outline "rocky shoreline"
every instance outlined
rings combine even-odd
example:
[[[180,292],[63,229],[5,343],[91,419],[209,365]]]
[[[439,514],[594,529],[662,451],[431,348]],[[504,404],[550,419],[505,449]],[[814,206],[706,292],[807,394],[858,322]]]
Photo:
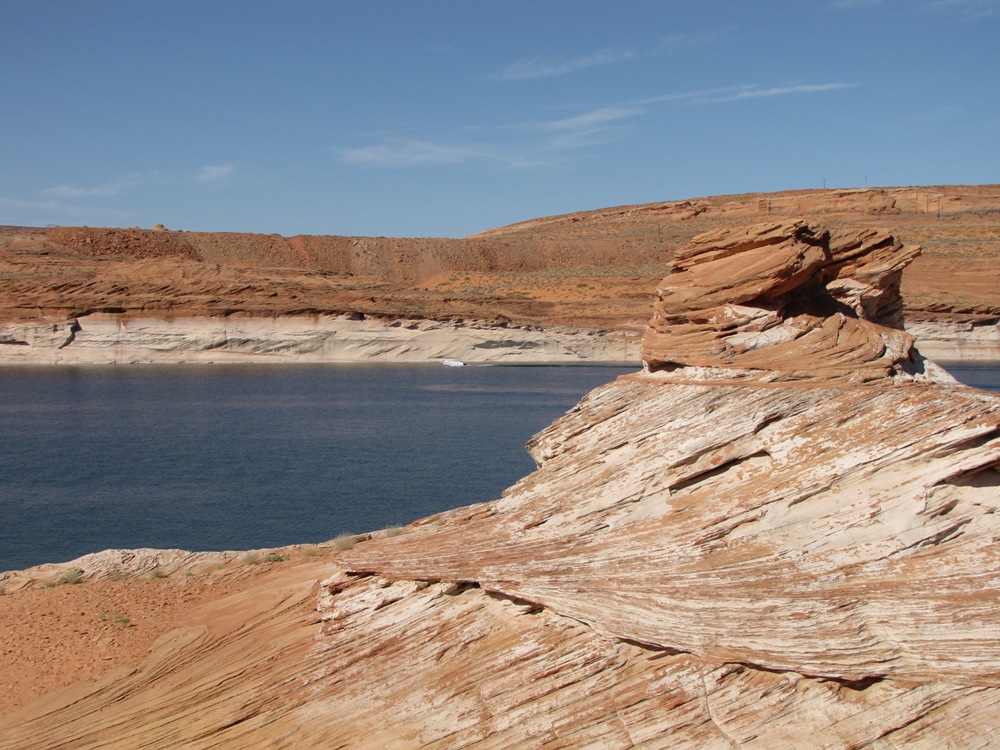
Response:
[[[271,363],[351,363],[370,362],[427,363],[451,361],[491,364],[639,364],[640,333],[521,325],[473,321],[391,320],[359,316],[282,316],[271,318],[124,318],[98,314],[67,320],[0,324],[0,364],[60,365],[65,364],[226,363],[246,362]]]
[[[986,324],[926,322],[917,322],[907,325],[906,329],[916,340],[918,349],[926,356],[935,361],[973,363],[1000,362],[1000,323],[995,322]]]
[[[261,363],[431,363],[449,360],[480,364],[640,364],[640,334],[635,331],[523,325],[477,321],[390,320],[358,315],[277,316],[270,318],[248,317],[124,318],[104,313],[63,320],[0,324],[0,365],[200,364]],[[1000,362],[1000,324],[978,325],[970,323],[919,322],[907,327],[920,349],[931,359],[950,362]]]

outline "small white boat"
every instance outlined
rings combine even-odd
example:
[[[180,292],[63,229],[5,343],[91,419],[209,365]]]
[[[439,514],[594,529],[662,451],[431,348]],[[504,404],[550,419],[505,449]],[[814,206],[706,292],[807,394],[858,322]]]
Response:
[[[465,363],[463,361],[454,359],[443,359],[441,362],[443,365],[451,367],[458,367],[465,366]]]

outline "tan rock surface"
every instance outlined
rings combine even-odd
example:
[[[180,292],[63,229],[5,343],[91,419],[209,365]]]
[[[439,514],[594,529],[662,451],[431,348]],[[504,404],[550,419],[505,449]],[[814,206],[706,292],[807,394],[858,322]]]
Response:
[[[899,274],[914,254],[884,234],[834,235],[810,224],[769,226],[703,238],[679,255],[646,340],[647,369],[598,389],[528,444],[540,468],[494,501],[418,521],[398,535],[376,534],[334,557],[253,566],[252,586],[178,614],[145,658],[0,718],[0,748],[422,747],[921,748],[1000,746],[1000,519],[1000,397],[956,384],[920,357],[894,325]],[[804,339],[831,326],[877,333],[883,345],[827,350],[833,361],[822,367],[821,349],[796,343],[809,367],[792,365],[786,341],[771,344],[775,369],[722,352],[714,363],[684,364],[689,354],[665,325],[664,311],[698,316],[701,303],[713,312],[730,306],[774,312],[775,328],[807,316]],[[85,583],[42,590],[30,583],[0,599],[0,612],[24,612],[26,597],[88,589],[89,567],[108,575],[123,557],[78,561]],[[752,253],[759,240],[781,249],[770,261],[728,264],[729,278],[711,263],[717,253]],[[702,358],[704,335],[691,348]],[[705,292],[693,296],[680,278]]]

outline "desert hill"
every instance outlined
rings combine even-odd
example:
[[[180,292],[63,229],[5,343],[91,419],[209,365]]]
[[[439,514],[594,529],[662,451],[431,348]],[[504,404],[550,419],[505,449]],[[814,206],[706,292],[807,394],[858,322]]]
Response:
[[[41,229],[7,227],[0,230],[0,321],[67,320],[99,312],[121,317],[192,316],[364,315],[384,318],[501,321],[518,324],[640,330],[648,316],[650,295],[676,249],[701,232],[759,222],[804,218],[831,227],[880,227],[924,249],[907,275],[903,290],[909,320],[984,324],[1000,316],[1000,185],[799,191],[715,197],[621,207],[532,220],[461,239],[265,235],[76,227]]]
[[[901,277],[919,251],[889,231],[796,220],[714,229],[679,248],[657,289],[642,343],[643,370],[597,389],[527,445],[539,468],[492,502],[449,511],[398,529],[319,546],[238,554],[143,550],[102,552],[67,563],[0,575],[0,648],[18,667],[0,675],[12,704],[0,713],[0,748],[443,748],[987,748],[1000,746],[1000,555],[1000,396],[959,385],[917,350],[902,321]]]

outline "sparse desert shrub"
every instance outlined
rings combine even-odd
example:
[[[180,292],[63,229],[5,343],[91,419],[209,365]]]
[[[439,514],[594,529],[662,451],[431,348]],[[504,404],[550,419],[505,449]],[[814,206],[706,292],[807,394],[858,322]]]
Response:
[[[261,561],[261,557],[259,553],[255,552],[247,552],[242,556],[242,560],[244,564],[251,565],[258,565]]]
[[[160,579],[164,578],[168,576],[167,572],[166,572],[159,568],[155,568],[147,575],[151,580]]]
[[[80,584],[85,571],[77,568],[73,568],[65,571],[58,576],[56,583],[60,585],[71,584]]]
[[[279,554],[271,553],[264,557],[263,562],[268,563],[284,562],[288,558]]]
[[[337,551],[345,551],[350,549],[356,544],[356,539],[354,535],[350,534],[342,534],[330,541],[330,546]]]
[[[99,621],[106,622],[113,619],[115,623],[124,626],[129,626],[131,622],[130,618],[126,616],[122,613],[113,611],[101,610],[98,615]]]
[[[389,537],[393,537],[401,535],[403,532],[403,528],[399,526],[393,526],[387,527],[384,531],[384,536]]]
[[[321,553],[316,545],[305,545],[300,550],[300,555],[305,558],[310,558],[318,556]]]

